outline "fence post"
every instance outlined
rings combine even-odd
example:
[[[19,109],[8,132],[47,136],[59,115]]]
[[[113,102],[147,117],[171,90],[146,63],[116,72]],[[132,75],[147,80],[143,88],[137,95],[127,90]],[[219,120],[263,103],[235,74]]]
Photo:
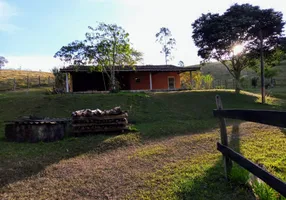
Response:
[[[29,90],[29,75],[27,75],[27,94]]]
[[[16,89],[16,79],[14,77],[13,84],[13,91],[17,90]]]
[[[39,88],[41,85],[41,80],[39,75],[38,79],[39,83]]]
[[[228,140],[226,127],[226,123],[224,118],[223,117],[219,117],[220,133],[220,137],[222,145],[227,146],[228,146]],[[224,156],[223,157],[223,158],[225,174],[226,179],[229,180],[229,176],[231,171],[232,166],[232,162],[228,157]],[[222,102],[220,96],[218,95],[216,95],[216,105],[218,110],[222,110],[223,108]]]
[[[48,78],[48,87],[50,84],[50,75]]]

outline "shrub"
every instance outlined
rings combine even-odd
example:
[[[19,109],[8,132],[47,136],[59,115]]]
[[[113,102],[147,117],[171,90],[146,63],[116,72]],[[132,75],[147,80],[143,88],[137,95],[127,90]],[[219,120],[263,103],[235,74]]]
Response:
[[[194,89],[202,89],[202,85],[204,76],[203,76],[201,72],[195,72],[193,77],[194,83]]]
[[[212,75],[208,74],[208,75],[203,76],[203,78],[205,85],[206,89],[211,89],[212,85],[214,79]]]
[[[55,66],[52,70],[53,75],[54,73],[55,79],[55,89],[63,89],[65,86],[65,75],[64,73],[60,73],[59,69],[56,67]]]
[[[230,176],[230,179],[234,182],[241,185],[246,185],[248,182],[250,177],[250,173],[248,171],[241,167],[235,164],[232,169]]]
[[[251,83],[252,87],[256,88],[258,84],[258,77],[254,77],[251,79]]]
[[[257,180],[256,180],[254,181],[253,181],[252,185],[254,193],[258,196],[259,200],[278,200],[277,194],[271,187],[264,183]]]

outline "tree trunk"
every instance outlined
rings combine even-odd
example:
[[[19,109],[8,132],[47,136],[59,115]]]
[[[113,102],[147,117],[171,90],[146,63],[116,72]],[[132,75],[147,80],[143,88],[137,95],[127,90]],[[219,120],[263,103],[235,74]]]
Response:
[[[115,70],[114,67],[111,73],[111,87],[112,91],[115,91],[116,90],[115,77]]]
[[[238,94],[239,94],[241,89],[240,80],[241,72],[236,72],[235,75],[235,93]]]

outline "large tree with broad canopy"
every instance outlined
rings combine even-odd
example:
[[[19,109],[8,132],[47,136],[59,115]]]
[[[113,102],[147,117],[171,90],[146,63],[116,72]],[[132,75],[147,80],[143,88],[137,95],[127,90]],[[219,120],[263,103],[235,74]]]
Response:
[[[89,28],[90,31],[86,33],[85,40],[81,41],[75,41],[67,45],[62,47],[55,55],[55,57],[59,57],[62,61],[70,63],[76,65],[90,65],[90,69],[92,70],[96,69],[105,72],[109,78],[111,85],[111,90],[116,90],[116,84],[115,75],[116,67],[119,66],[123,67],[127,65],[131,66],[142,60],[142,53],[134,49],[131,45],[129,38],[129,34],[121,27],[115,24],[110,24],[100,23],[96,28],[90,27]]]
[[[260,52],[261,39],[263,44],[263,49],[266,55],[271,53],[278,43],[278,40],[282,35],[284,23],[283,18],[283,14],[272,9],[261,9],[260,7],[247,4],[234,4],[222,14],[216,14],[210,13],[204,14],[192,24],[193,30],[193,37],[195,44],[199,49],[198,54],[203,60],[203,62],[207,62],[211,60],[217,60],[223,64],[236,81],[236,92],[240,92],[240,83],[241,71],[249,66],[253,65],[254,59],[258,59]]]

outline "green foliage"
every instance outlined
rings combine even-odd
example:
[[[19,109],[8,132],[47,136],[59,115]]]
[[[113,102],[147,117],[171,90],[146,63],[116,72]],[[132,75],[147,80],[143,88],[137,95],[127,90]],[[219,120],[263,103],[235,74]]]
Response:
[[[60,72],[60,70],[56,67],[55,66],[52,70],[53,75],[54,73],[55,81],[55,88],[58,89],[63,89],[65,85],[65,74]]]
[[[194,85],[194,89],[202,89],[202,85],[203,83],[204,77],[201,72],[195,72],[193,76]]]
[[[236,164],[234,164],[231,172],[230,177],[231,181],[232,181],[238,184],[242,185],[246,185],[248,182],[250,177],[250,173],[249,172],[238,165]]]
[[[252,87],[256,88],[258,86],[258,82],[259,78],[258,77],[254,77],[251,79],[251,83]]]
[[[212,88],[212,84],[214,79],[212,75],[208,74],[206,75],[204,75],[203,78],[205,84],[205,88],[207,89],[211,89]]]
[[[129,38],[129,34],[121,27],[115,24],[110,24],[101,23],[95,28],[89,27],[90,32],[85,33],[86,39],[83,41],[75,41],[67,45],[62,47],[55,55],[55,57],[59,57],[62,61],[73,63],[75,65],[82,65],[89,64],[97,66],[98,70],[106,73],[111,83],[111,90],[118,90],[118,84],[116,84],[115,75],[116,66],[123,66],[127,65],[132,66],[138,62],[142,61],[143,54],[132,47]]]
[[[165,62],[167,66],[169,60],[170,62],[173,58],[172,55],[172,51],[175,47],[176,46],[176,42],[175,38],[172,37],[172,33],[171,32],[168,28],[164,27],[162,27],[159,32],[155,35],[156,37],[156,41],[158,42],[162,45],[162,49],[161,53],[164,53],[165,55]]]
[[[235,78],[237,83],[239,82],[242,70],[252,65],[254,61],[259,55],[260,35],[266,44],[264,47],[264,51],[269,51],[278,44],[277,38],[282,35],[284,23],[283,19],[283,15],[281,12],[277,12],[272,9],[262,9],[257,6],[253,6],[249,4],[244,4],[240,5],[236,4],[229,8],[226,12],[221,15],[219,14],[214,14],[210,13],[204,14],[193,23],[193,38],[196,46],[199,47],[198,54],[203,60],[203,62],[207,62],[212,59],[215,59],[223,64],[227,69],[231,75]],[[235,45],[243,45],[243,51],[235,55],[234,52]],[[239,92],[240,88],[238,84],[236,86],[236,91]]]
[[[1,68],[5,66],[5,64],[9,63],[8,62],[8,61],[5,57],[1,56],[0,57],[0,71],[1,69]]]
[[[285,57],[286,55],[285,56],[286,52],[286,37],[283,37],[279,38],[279,47],[284,53],[284,54],[283,58],[286,59]]]
[[[280,71],[280,70],[275,67],[279,65],[283,59],[283,55],[285,55],[285,54],[281,49],[275,48],[275,49],[271,51],[266,53],[265,58],[264,66],[265,70],[265,78],[269,79],[274,77],[278,75]],[[261,70],[261,65],[259,59],[254,59],[251,66],[250,67],[256,72],[258,76],[260,76]]]
[[[278,200],[278,198],[276,198],[277,195],[274,189],[271,188],[271,187],[264,183],[260,181],[256,180],[252,183],[252,185],[254,193],[258,196],[259,200]]]
[[[179,61],[178,65],[181,67],[184,67],[185,65],[183,61],[181,61],[183,60]]]

